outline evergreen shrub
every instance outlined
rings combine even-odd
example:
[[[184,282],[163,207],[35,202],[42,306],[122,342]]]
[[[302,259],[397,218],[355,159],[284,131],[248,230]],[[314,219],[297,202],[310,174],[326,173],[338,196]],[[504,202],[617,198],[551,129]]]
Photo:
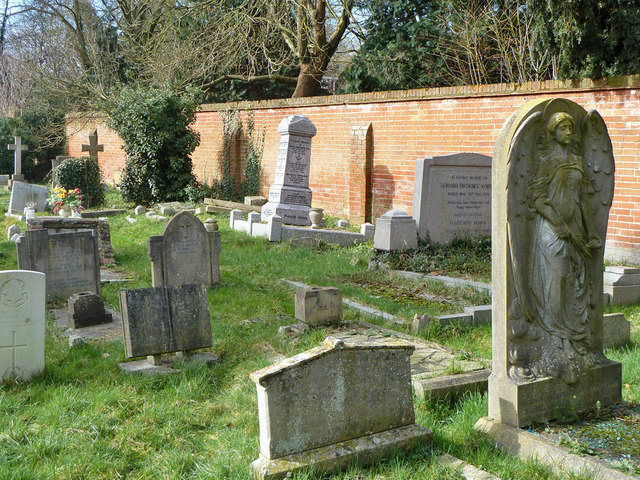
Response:
[[[67,190],[79,188],[82,196],[82,206],[85,208],[91,208],[103,205],[105,197],[101,182],[101,171],[96,161],[89,158],[72,158],[64,161],[55,171],[55,182],[61,187]]]

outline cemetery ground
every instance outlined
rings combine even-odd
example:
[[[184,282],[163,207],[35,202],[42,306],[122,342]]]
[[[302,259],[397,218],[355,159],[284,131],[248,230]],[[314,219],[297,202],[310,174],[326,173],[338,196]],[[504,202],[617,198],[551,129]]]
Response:
[[[343,296],[405,319],[405,325],[369,318],[345,306],[345,322],[366,321],[407,335],[414,313],[437,315],[460,312],[463,306],[488,303],[488,296],[469,289],[457,289],[430,282],[392,278],[386,269],[368,269],[372,256],[369,244],[352,247],[316,246],[294,247],[287,243],[272,243],[228,229],[228,215],[216,215],[222,236],[221,283],[208,291],[213,338],[211,351],[221,358],[215,366],[179,363],[180,373],[163,376],[125,375],[117,365],[126,360],[122,340],[94,340],[70,349],[67,338],[48,312],[45,371],[28,382],[9,381],[0,386],[0,478],[186,478],[251,479],[250,463],[259,456],[258,416],[255,383],[248,378],[250,373],[320,344],[329,330],[315,327],[296,337],[278,335],[278,327],[295,323],[293,290],[279,279],[285,278],[310,285],[339,287]],[[588,479],[567,474],[561,478],[540,464],[519,461],[496,450],[486,437],[472,428],[477,420],[487,414],[487,394],[467,395],[455,403],[415,399],[416,422],[434,431],[434,446],[504,479]],[[103,284],[102,294],[107,308],[119,312],[118,290],[151,286],[151,266],[147,254],[147,238],[161,233],[165,223],[142,215],[132,225],[123,214],[109,218],[117,269],[128,281]],[[425,444],[364,469],[356,465],[323,477],[337,479],[461,479],[461,474],[441,463],[430,445]],[[449,348],[460,358],[488,359],[491,355],[491,327],[454,325],[428,327],[419,336]],[[606,350],[606,356],[623,364],[623,400],[640,403],[640,306],[615,307],[631,321],[631,342],[622,348]],[[429,264],[431,270],[458,277],[465,273],[476,281],[487,281],[487,270],[478,265],[454,267],[458,262],[439,252],[445,261]],[[0,270],[16,269],[16,251],[14,243],[0,241]],[[310,472],[293,476],[298,479],[317,478]],[[0,193],[0,202],[7,203],[8,194]],[[16,220],[5,218],[5,228]],[[61,306],[62,302],[48,305],[49,309]]]

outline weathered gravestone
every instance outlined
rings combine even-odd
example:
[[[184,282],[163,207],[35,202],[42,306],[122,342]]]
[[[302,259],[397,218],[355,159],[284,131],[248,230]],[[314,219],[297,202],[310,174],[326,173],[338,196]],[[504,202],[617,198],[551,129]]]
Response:
[[[172,217],[165,227],[162,235],[149,237],[148,244],[148,252],[152,265],[152,284],[157,287],[161,286],[195,284],[204,284],[211,287],[218,283],[220,279],[220,271],[219,260],[221,249],[221,239],[219,231],[207,231],[202,222],[194,215],[188,212],[179,212]]]
[[[374,249],[388,251],[417,249],[418,239],[415,220],[404,212],[400,210],[390,210],[377,219],[373,245]]]
[[[518,427],[593,408],[598,403],[603,406],[621,401],[621,365],[603,356],[603,308],[602,304],[603,248],[614,188],[614,162],[610,140],[602,117],[594,110],[587,112],[574,102],[561,99],[536,99],[525,104],[510,117],[499,134],[494,154],[492,211],[493,215],[492,256],[493,323],[492,336],[493,367],[489,382],[489,422]]]
[[[90,231],[84,231],[60,233],[52,233],[46,229],[28,230],[21,234],[17,242],[18,269],[23,270],[39,271],[46,274],[46,299],[67,298],[75,293],[84,292],[91,292],[101,295],[99,250],[97,237]]]
[[[20,136],[14,136],[15,144],[9,144],[7,147],[8,150],[14,150],[14,173],[11,177],[13,181],[24,181],[24,176],[21,169],[22,165],[22,151],[28,151],[28,146],[22,144],[22,140]]]
[[[439,243],[447,243],[457,235],[491,234],[491,157],[474,153],[460,153],[449,155],[430,157],[417,160],[414,185],[413,216],[417,224],[419,237],[422,241],[427,239]]]
[[[410,357],[415,347],[405,342],[373,343],[353,343],[329,337],[323,345],[251,374],[257,388],[260,432],[260,457],[251,465],[259,479],[284,478],[289,473],[313,466],[315,472],[319,473],[342,467],[356,459],[363,464],[369,464],[399,448],[411,446],[418,440],[431,440],[431,432],[415,423],[411,386]]]
[[[301,115],[294,115],[284,119],[279,125],[278,130],[281,136],[274,182],[270,189],[268,202],[262,206],[261,215],[262,222],[275,215],[280,216],[285,224],[306,226],[310,225],[309,212],[311,207],[312,193],[309,187],[309,180],[311,145],[311,140],[318,130],[309,119]]]
[[[310,287],[297,290],[295,296],[295,317],[299,320],[311,326],[337,324],[341,322],[343,314],[342,295],[339,289],[335,287]]]
[[[9,378],[19,378],[27,380],[32,376],[43,371],[45,362],[45,275],[39,272],[23,271],[0,271],[0,382]]]
[[[46,207],[48,195],[48,191],[47,187],[19,182],[12,182],[8,213],[13,214],[23,214],[25,207],[29,207],[33,208],[37,211],[44,211]]]
[[[104,145],[98,143],[98,134],[96,129],[89,136],[89,144],[81,144],[81,152],[88,152],[91,159],[98,161],[98,152],[104,152]]]
[[[82,292],[71,295],[68,300],[67,324],[72,328],[76,329],[108,323],[112,322],[112,314],[105,311],[103,300],[100,296],[92,292]]]
[[[167,286],[127,290],[121,290],[119,294],[122,316],[126,358],[147,356],[152,363],[158,363],[158,356],[164,353],[192,350],[212,346],[211,327],[206,289],[203,284],[193,285]]]

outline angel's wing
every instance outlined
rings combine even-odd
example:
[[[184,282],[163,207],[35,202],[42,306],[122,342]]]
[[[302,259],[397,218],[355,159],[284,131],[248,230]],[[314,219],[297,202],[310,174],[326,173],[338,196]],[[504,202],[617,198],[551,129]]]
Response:
[[[608,219],[608,213],[612,202],[614,190],[614,161],[611,141],[604,121],[597,111],[592,110],[587,113],[582,125],[582,154],[588,176],[594,192],[588,196],[594,220],[594,226],[598,236],[605,242]]]
[[[537,171],[537,161],[535,157],[536,145],[544,131],[542,112],[537,110],[524,120],[513,137],[508,156],[508,229],[511,267],[515,292],[520,304],[520,308],[526,320],[532,321],[533,315],[530,272],[532,267],[535,216],[531,209],[529,202],[529,189]]]

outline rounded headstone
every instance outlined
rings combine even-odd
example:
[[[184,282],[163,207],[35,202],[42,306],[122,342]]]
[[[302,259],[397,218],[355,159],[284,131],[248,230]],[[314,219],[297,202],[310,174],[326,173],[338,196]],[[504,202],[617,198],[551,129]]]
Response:
[[[13,241],[13,236],[17,234],[20,234],[21,230],[19,226],[14,224],[14,225],[9,226],[7,230],[7,239]]]
[[[135,207],[134,212],[137,215],[141,215],[145,213],[146,212],[146,208],[144,206],[140,205],[139,205]]]

